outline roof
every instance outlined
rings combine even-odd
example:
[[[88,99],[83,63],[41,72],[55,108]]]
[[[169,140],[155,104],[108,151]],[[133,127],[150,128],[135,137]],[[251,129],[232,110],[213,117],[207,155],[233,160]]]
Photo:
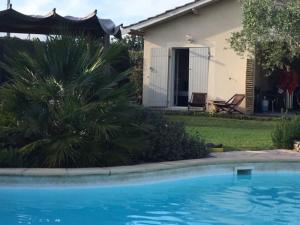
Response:
[[[124,29],[123,33],[130,33],[131,30],[138,31],[142,31],[147,28],[160,23],[185,15],[190,12],[195,13],[196,15],[198,9],[205,6],[213,3],[220,0],[193,0],[195,1],[186,4],[164,12],[155,16],[151,17],[133,24],[126,26],[123,27]]]
[[[92,14],[85,17],[81,18],[69,16],[64,17],[56,13],[56,9],[53,9],[50,13],[45,16],[35,15],[26,15],[14,10],[11,5],[10,8],[6,10],[0,11],[0,32],[20,33],[41,34],[60,34],[66,31],[73,33],[81,33],[88,34],[92,35],[96,37],[102,37],[106,35],[112,35],[118,38],[121,38],[121,33],[120,26],[115,26],[112,20],[106,19],[102,19],[98,18],[96,9]]]

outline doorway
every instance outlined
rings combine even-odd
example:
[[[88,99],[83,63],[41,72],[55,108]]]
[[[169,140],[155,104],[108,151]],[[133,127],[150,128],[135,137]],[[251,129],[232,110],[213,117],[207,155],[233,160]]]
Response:
[[[189,49],[187,48],[185,49],[175,49],[175,77],[174,82],[175,80],[174,87],[174,104],[175,106],[184,107],[188,106],[189,96]]]

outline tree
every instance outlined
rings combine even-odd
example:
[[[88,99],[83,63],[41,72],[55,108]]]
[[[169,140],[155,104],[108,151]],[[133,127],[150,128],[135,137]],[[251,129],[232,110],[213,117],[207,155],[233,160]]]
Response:
[[[300,0],[242,0],[243,18],[243,26],[242,31],[234,32],[229,40],[232,48],[238,53],[243,54],[250,54],[251,56],[255,56],[259,63],[266,69],[272,69],[281,67],[284,63],[293,61],[295,58],[300,56]]]
[[[134,35],[127,35],[125,36],[124,36],[122,41],[128,46],[128,50],[131,51],[143,51],[144,45],[144,41],[143,37]]]
[[[122,43],[124,43],[127,48],[129,53],[130,61],[132,68],[132,72],[129,77],[135,88],[135,93],[137,102],[140,104],[142,103],[143,82],[143,59],[144,41],[143,37],[134,35],[127,35],[123,37]]]
[[[112,39],[112,43],[118,43],[125,47],[129,55],[128,56],[132,70],[130,75],[129,78],[135,88],[135,92],[136,100],[140,105],[142,103],[143,81],[143,60],[144,40],[142,36],[132,35],[125,35],[121,41],[117,40],[114,38]]]

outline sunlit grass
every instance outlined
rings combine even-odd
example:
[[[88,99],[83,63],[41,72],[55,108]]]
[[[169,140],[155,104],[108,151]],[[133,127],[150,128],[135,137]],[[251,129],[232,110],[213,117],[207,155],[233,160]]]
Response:
[[[183,121],[186,125],[187,132],[196,137],[201,137],[205,139],[207,143],[223,144],[226,151],[239,150],[265,150],[274,148],[272,141],[271,135],[277,121],[246,120],[230,119],[209,117],[199,116],[201,117],[193,116],[177,116],[171,115],[173,116],[168,116],[171,120],[178,121]]]

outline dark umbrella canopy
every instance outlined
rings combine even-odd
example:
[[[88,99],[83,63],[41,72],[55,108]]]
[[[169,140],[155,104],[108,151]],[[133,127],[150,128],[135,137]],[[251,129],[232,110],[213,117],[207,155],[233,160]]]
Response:
[[[39,34],[43,34],[47,35],[52,34],[60,34],[66,31],[73,33],[81,33],[92,36],[102,38],[108,35],[111,35],[119,39],[121,38],[121,31],[120,26],[115,26],[112,20],[106,19],[102,19],[98,18],[96,11],[88,16],[83,18],[74,17],[68,16],[64,17],[57,14],[55,8],[52,12],[45,16],[30,15],[25,15],[15,10],[11,6],[8,10],[0,11],[0,32],[20,33]]]

